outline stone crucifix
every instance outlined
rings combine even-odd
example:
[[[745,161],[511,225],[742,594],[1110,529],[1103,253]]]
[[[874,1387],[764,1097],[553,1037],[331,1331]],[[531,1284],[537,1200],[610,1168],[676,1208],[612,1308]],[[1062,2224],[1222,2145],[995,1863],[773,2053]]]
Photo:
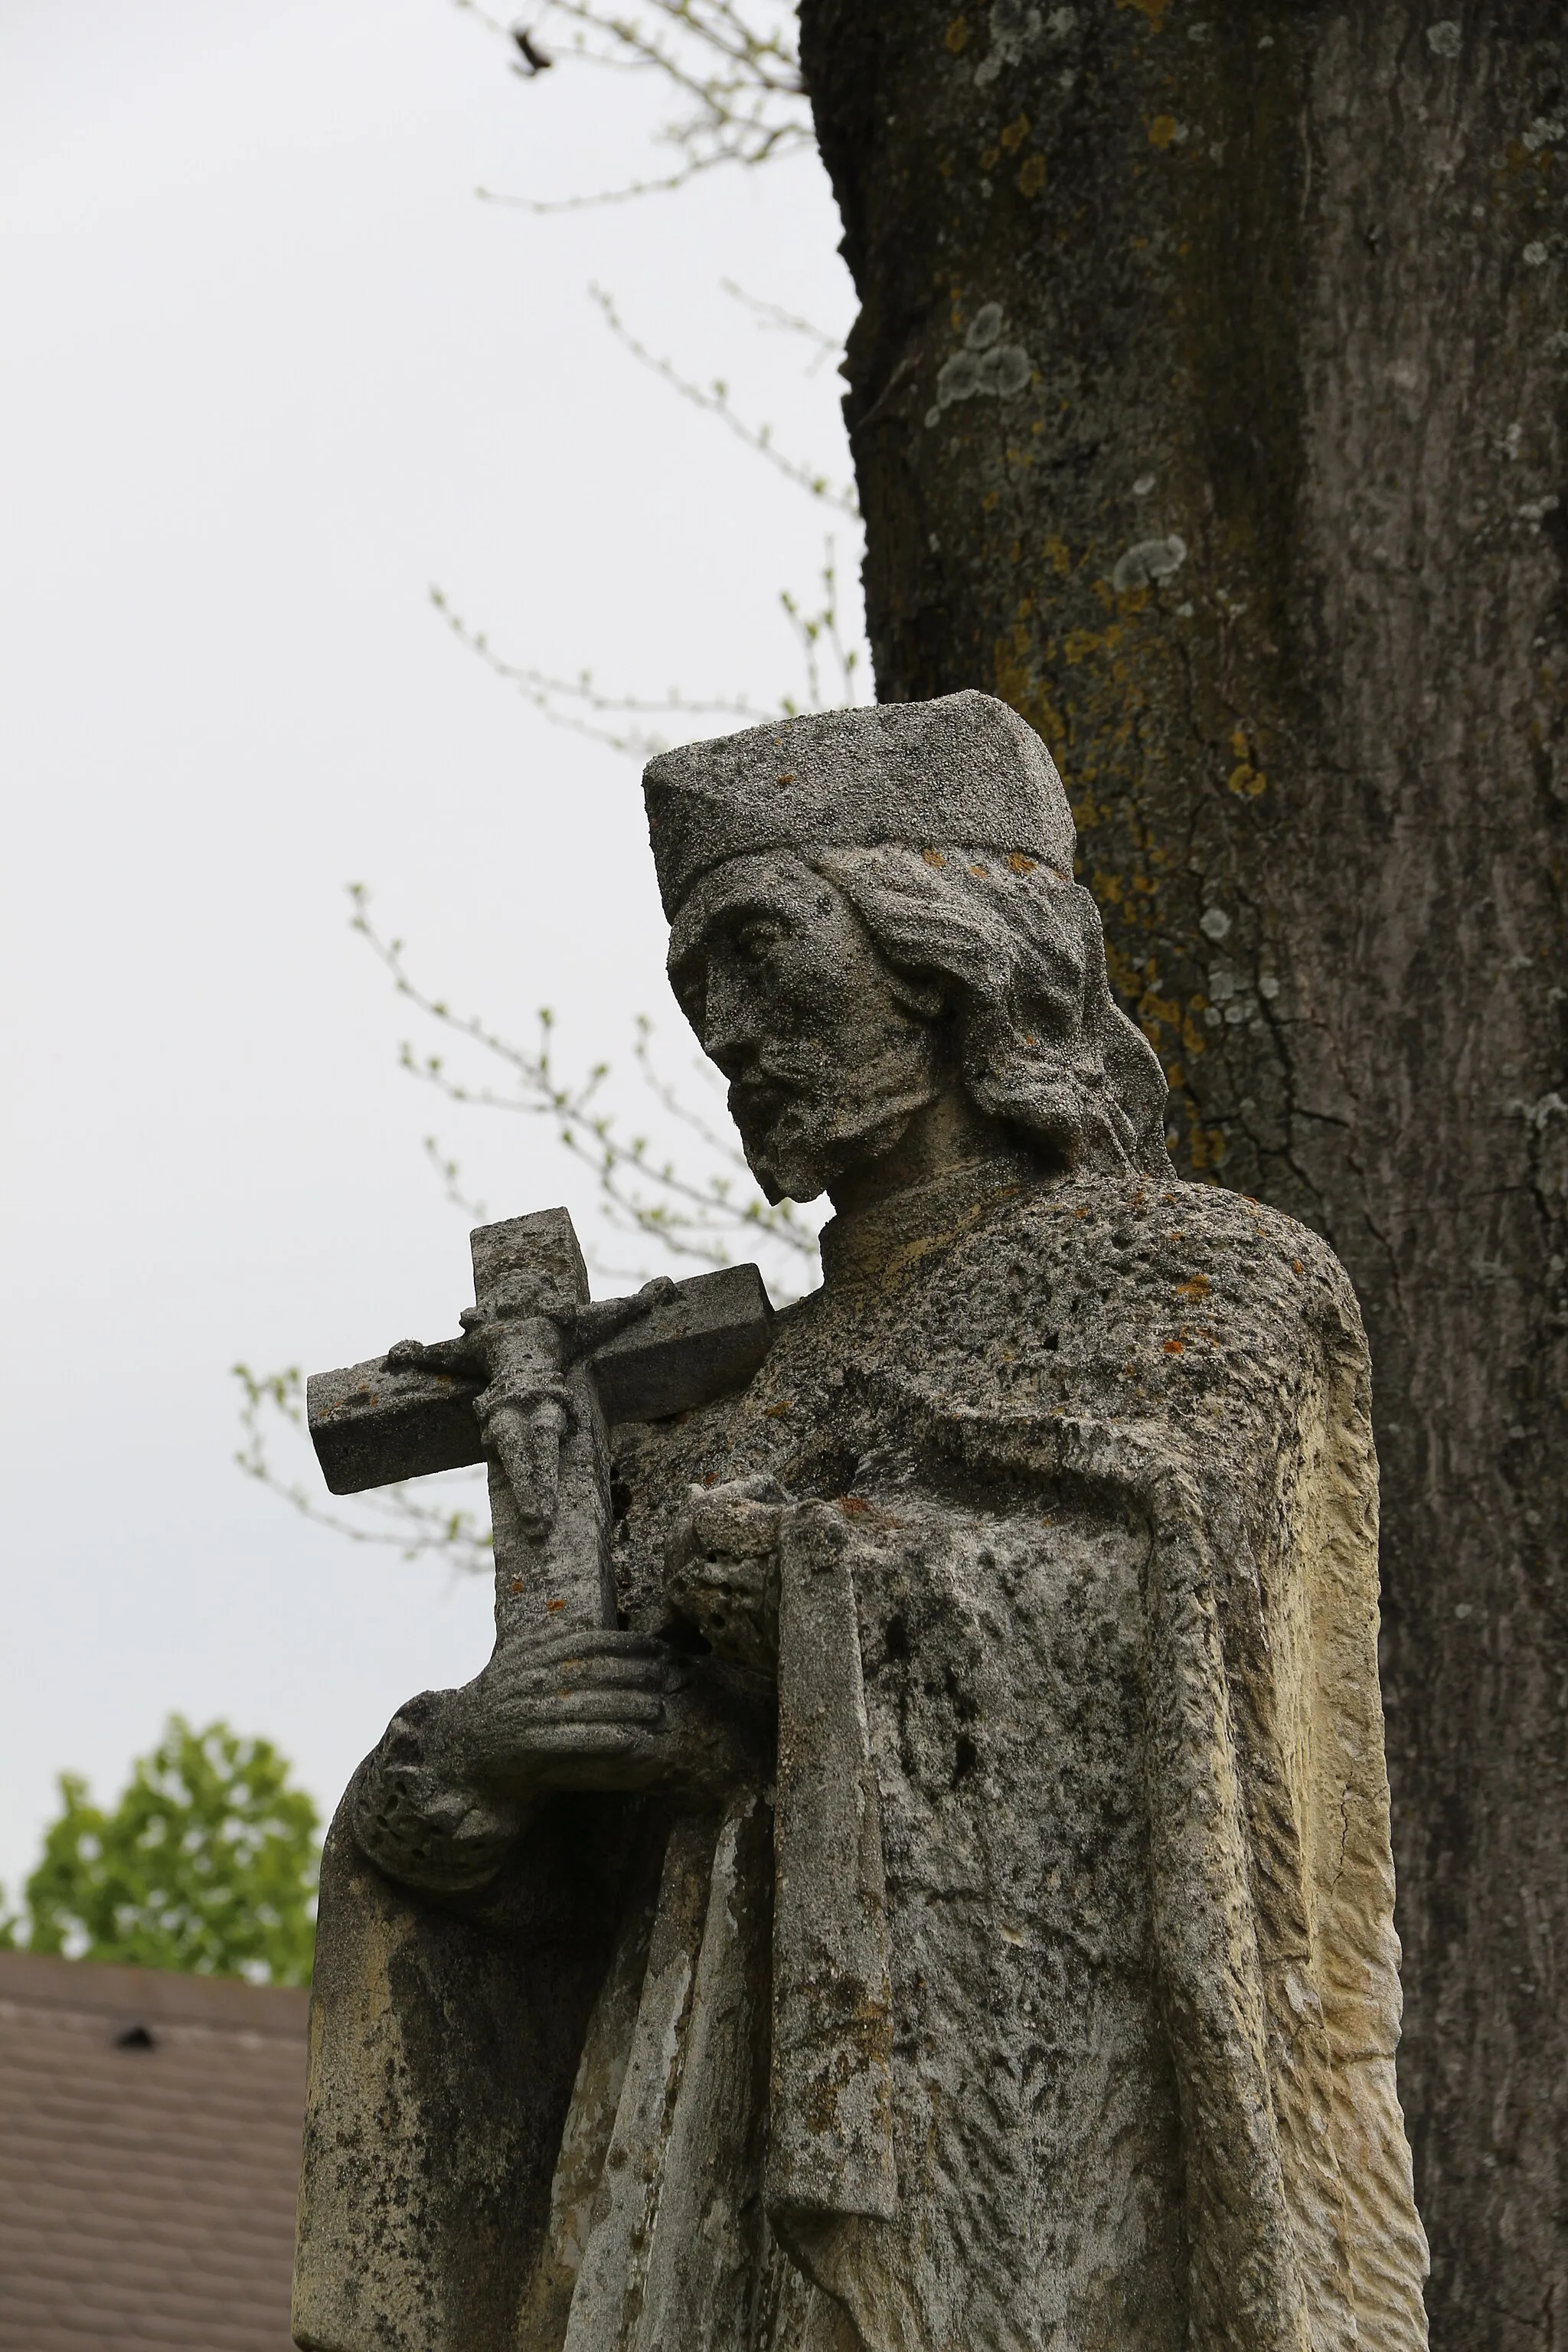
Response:
[[[606,1627],[616,1622],[609,1540],[607,1424],[667,1418],[704,1405],[751,1379],[771,1345],[773,1312],[757,1267],[748,1265],[676,1281],[661,1277],[633,1297],[591,1303],[587,1273],[568,1211],[559,1207],[478,1228],[470,1235],[476,1305],[461,1313],[462,1337],[432,1344],[400,1341],[381,1359],[310,1377],[307,1395],[308,1424],[330,1492],[342,1496],[488,1460],[495,1561],[497,1644],[529,1633]]]

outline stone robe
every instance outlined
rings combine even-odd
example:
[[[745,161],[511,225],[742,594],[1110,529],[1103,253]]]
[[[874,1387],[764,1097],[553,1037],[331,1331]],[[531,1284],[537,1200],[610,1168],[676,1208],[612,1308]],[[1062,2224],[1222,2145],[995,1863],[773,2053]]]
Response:
[[[404,1710],[345,1802],[324,1865],[295,2326],[321,2352],[1319,2352],[1422,2346],[1425,2253],[1394,2075],[1399,1996],[1376,1645],[1376,1493],[1364,1342],[1349,1285],[1326,1247],[1291,1222],[1227,1192],[1147,1180],[1031,1184],[996,1165],[942,1180],[827,1229],[824,1289],[783,1316],[773,1354],[743,1396],[616,1439],[617,1578],[629,1623],[704,1630],[711,1658],[777,1720],[777,1758],[713,1814],[678,1815],[651,1800],[558,1799],[509,1847],[507,1822],[444,1790],[421,1752],[421,1701]],[[777,1482],[777,1571],[762,1601],[689,1561],[667,1591],[666,1547],[693,1496],[764,1476]]]

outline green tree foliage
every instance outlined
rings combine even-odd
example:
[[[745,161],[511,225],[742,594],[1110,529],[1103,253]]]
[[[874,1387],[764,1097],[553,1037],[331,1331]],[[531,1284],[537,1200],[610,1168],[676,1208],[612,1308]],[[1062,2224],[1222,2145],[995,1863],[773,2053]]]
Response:
[[[308,1982],[313,1951],[319,1821],[310,1796],[289,1785],[289,1764],[267,1740],[242,1738],[219,1720],[198,1731],[179,1716],[170,1717],[157,1749],[134,1763],[130,1781],[112,1812],[92,1803],[85,1779],[67,1772],[59,1777],[62,1811],[45,1836],[43,1854],[25,1887],[26,1947],[34,1951],[286,1984]]]

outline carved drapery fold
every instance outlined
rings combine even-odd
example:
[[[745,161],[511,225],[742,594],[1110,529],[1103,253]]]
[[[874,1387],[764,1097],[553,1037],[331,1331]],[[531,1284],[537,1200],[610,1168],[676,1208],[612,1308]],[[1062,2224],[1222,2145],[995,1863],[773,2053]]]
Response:
[[[779,1513],[778,1769],[774,1808],[756,1790],[741,1795],[721,1820],[681,1821],[671,1832],[650,1935],[634,1912],[623,1930],[622,1951],[647,1948],[636,2005],[626,1999],[626,1962],[617,1954],[587,2037],[552,2187],[551,2228],[525,2304],[521,2352],[648,2352],[721,2342],[743,2315],[763,2326],[748,2270],[767,2271],[767,2235],[794,2249],[813,2227],[846,2216],[890,2217],[897,2200],[892,2137],[891,2011],[881,1838],[865,1707],[849,1533],[836,1507],[810,1502]],[[605,2085],[619,2084],[613,2119],[605,2114]]]

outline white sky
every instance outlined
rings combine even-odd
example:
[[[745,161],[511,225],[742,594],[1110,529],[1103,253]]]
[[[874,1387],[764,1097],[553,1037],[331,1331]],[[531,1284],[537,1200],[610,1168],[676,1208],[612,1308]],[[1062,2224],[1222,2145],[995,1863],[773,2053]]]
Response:
[[[542,1001],[560,1009],[564,1053],[620,1052],[638,1008],[677,1034],[634,766],[546,725],[454,641],[426,601],[432,581],[512,656],[641,688],[744,688],[763,708],[801,681],[777,591],[811,593],[827,517],[639,369],[605,331],[586,288],[607,285],[629,322],[842,477],[847,470],[831,366],[805,376],[806,348],[758,330],[718,289],[725,276],[841,333],[852,310],[829,195],[815,159],[752,180],[722,173],[675,197],[545,219],[475,202],[475,185],[549,194],[613,184],[658,163],[639,139],[658,101],[641,83],[565,68],[526,86],[477,23],[441,0],[7,1],[0,33],[0,711],[5,842],[0,926],[0,1099],[5,1103],[4,1643],[0,1652],[0,1876],[15,1894],[67,1767],[110,1797],[172,1708],[275,1738],[326,1810],[402,1696],[475,1672],[489,1649],[489,1592],[313,1529],[237,1472],[232,1360],[325,1367],[450,1328],[469,1291],[464,1218],[444,1203],[419,1140],[436,1124],[496,1215],[570,1199],[586,1233],[594,1205],[537,1129],[439,1108],[395,1069],[405,1015],[345,919],[344,884],[362,878],[434,986],[521,1033]]]

